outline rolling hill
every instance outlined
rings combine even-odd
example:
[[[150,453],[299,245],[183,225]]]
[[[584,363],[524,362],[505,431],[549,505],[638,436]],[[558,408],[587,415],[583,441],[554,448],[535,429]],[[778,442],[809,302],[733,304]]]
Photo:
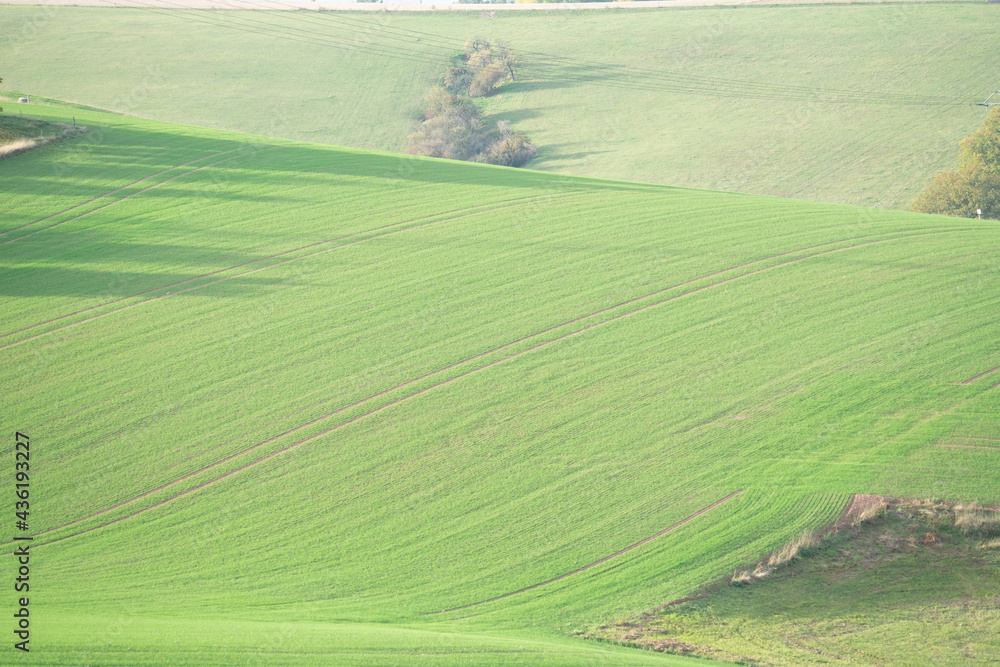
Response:
[[[8,378],[4,429],[30,437],[32,506],[36,651],[51,664],[227,664],[233,663],[356,664],[688,664],[685,658],[651,655],[568,637],[589,625],[676,599],[800,534],[834,521],[855,492],[997,503],[999,442],[997,313],[1000,223],[552,174],[308,144],[87,111],[29,105],[28,113],[55,123],[74,117],[91,132],[0,162],[4,204],[0,235],[0,352]]]
[[[169,1],[166,8],[132,9],[44,6],[0,6],[5,39],[0,40],[0,71],[10,89],[161,120],[360,148],[403,152],[425,90],[440,78],[447,61],[474,34],[509,40],[524,58],[516,80],[483,105],[491,120],[508,120],[541,147],[529,167],[552,172],[904,209],[935,173],[954,166],[956,145],[982,122],[983,109],[972,105],[1000,86],[993,53],[1000,15],[985,3],[904,3],[547,12],[446,13],[289,12],[182,10]]]

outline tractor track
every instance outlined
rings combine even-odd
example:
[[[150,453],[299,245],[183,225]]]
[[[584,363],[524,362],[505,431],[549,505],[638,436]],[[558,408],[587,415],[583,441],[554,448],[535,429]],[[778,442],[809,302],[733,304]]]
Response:
[[[767,260],[789,255],[795,253],[844,241],[834,241],[785,252],[737,265],[685,281],[664,289],[648,293],[552,326],[542,330],[422,375],[403,383],[377,393],[361,401],[348,405],[345,409],[358,406],[372,399],[405,387],[434,375],[541,335],[577,322],[646,298],[661,292]],[[309,409],[330,401],[332,397],[327,397],[268,422],[254,430],[262,430]],[[249,431],[229,439],[202,452],[182,459],[179,463],[226,445],[253,431]],[[866,238],[883,235],[883,233],[853,238]],[[303,426],[312,425],[312,421]],[[335,412],[324,416],[332,416]]]
[[[493,602],[542,587],[569,577],[575,574],[585,571],[639,547],[668,533],[684,525],[733,498],[743,493],[743,489],[728,495],[695,512],[687,517],[658,532],[622,549],[589,564],[542,582],[538,583],[498,596],[484,600],[460,606],[434,612],[430,612],[423,615],[434,615],[458,611]]]
[[[711,283],[613,316],[552,338],[435,383],[362,413],[207,481],[117,519],[36,545],[42,546],[83,534],[140,514],[190,494],[306,443],[408,400],[454,382],[462,378],[586,331],[714,287],[790,264],[837,252],[885,242],[903,240],[930,235],[979,230],[945,228],[938,230],[866,241],[823,251],[781,262]],[[855,237],[782,253],[683,282],[568,321],[446,366],[338,409],[281,433],[153,489],[118,503],[113,506],[65,524],[37,533],[35,537],[64,529],[107,513],[170,487],[299,431],[421,381],[555,330],[688,284],[756,263],[823,246],[867,237]]]
[[[582,190],[573,190],[551,195],[535,195],[457,209],[390,224],[318,242],[222,269],[174,283],[158,287],[31,325],[15,331],[0,335],[2,338],[27,331],[71,317],[150,294],[258,263],[277,259],[290,254],[390,228],[387,232],[353,240],[330,248],[326,248],[239,273],[227,276],[116,308],[23,338],[0,347],[3,350],[57,331],[155,301],[165,297],[183,293],[236,278],[366,241],[442,222],[448,222],[467,217],[489,213],[520,204],[527,200],[547,199],[553,197],[565,197],[586,192]],[[421,222],[433,218],[454,213],[461,213],[451,217]],[[484,209],[476,212],[477,207]]]
[[[982,378],[995,372],[1000,371],[1000,366],[996,366],[998,367],[993,368],[971,378],[964,381],[961,381],[955,384],[964,385],[968,385]]]
[[[21,236],[1,242],[0,245],[7,245],[55,228],[62,225],[79,219],[85,216],[113,205],[130,199],[162,185],[209,167],[241,157],[251,153],[245,152],[204,165],[189,170],[154,184],[136,192],[117,199],[52,225],[35,230]],[[171,171],[180,167],[175,167],[165,171]],[[60,215],[62,213],[58,213],[46,219]],[[37,224],[41,221],[37,221],[29,225]],[[117,192],[124,188],[121,188],[112,192]],[[102,198],[109,195],[104,195],[96,199]],[[151,176],[141,180],[148,180]],[[261,149],[265,151],[271,149]],[[194,162],[201,161],[196,159]],[[204,160],[209,158],[200,158]],[[89,202],[85,202],[83,205]]]
[[[104,198],[138,184],[160,175],[203,160],[208,159],[240,150],[242,150],[247,147],[242,147],[220,152],[201,157],[190,161],[155,173],[127,184],[109,192],[87,200],[78,204],[35,221],[27,223],[0,233],[0,237],[5,236],[10,233],[45,221]]]
[[[991,446],[958,444],[948,443],[936,443],[937,446],[942,447],[950,448],[973,449],[988,450],[996,452],[1000,452],[1000,446],[995,447]]]

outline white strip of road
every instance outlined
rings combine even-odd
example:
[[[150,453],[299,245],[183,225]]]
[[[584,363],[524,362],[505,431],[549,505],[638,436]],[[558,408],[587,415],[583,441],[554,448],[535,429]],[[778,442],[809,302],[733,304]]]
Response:
[[[388,12],[403,11],[467,11],[482,12],[488,19],[493,11],[575,10],[664,8],[702,6],[787,5],[818,4],[901,4],[899,0],[647,0],[605,2],[578,2],[495,4],[401,3],[333,2],[285,0],[209,0],[0,0],[0,5],[85,6],[177,9],[182,8],[196,9],[293,10]],[[967,2],[967,0],[903,0],[908,4],[940,4],[952,2]]]

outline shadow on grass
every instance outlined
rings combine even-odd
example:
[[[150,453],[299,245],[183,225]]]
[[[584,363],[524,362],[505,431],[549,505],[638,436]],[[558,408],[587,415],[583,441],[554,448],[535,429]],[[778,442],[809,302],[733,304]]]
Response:
[[[614,152],[615,151],[598,150],[580,151],[569,153],[561,151],[578,144],[572,143],[567,143],[563,144],[553,144],[540,147],[537,156],[530,162],[530,166],[533,168],[554,163],[580,159],[588,156]]]
[[[112,300],[192,280],[189,284],[180,285],[174,295],[181,296],[243,297],[260,295],[266,291],[273,291],[287,284],[286,280],[251,277],[234,277],[216,286],[185,292],[180,290],[198,284],[195,280],[209,272],[189,273],[157,273],[89,270],[73,267],[48,266],[16,269],[0,267],[0,296],[21,298],[42,297],[100,297]]]

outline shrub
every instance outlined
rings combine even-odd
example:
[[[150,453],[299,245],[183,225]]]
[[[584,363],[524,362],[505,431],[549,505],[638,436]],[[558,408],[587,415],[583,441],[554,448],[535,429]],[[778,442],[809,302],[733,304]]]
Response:
[[[506,122],[499,121],[497,130],[492,133],[489,145],[485,150],[474,158],[477,162],[506,166],[521,167],[537,154],[537,148],[524,133],[510,130]]]
[[[1000,173],[989,168],[978,164],[968,164],[958,172],[944,172],[936,176],[924,191],[912,202],[911,211],[973,218],[977,217],[977,209],[982,210],[982,216],[991,219],[1000,219]]]
[[[16,139],[7,143],[0,142],[0,160],[29,151],[38,145],[36,141],[28,139]]]
[[[469,85],[469,95],[472,97],[484,97],[492,93],[500,83],[506,77],[506,71],[502,65],[496,64],[489,64],[479,71],[472,79]]]
[[[853,520],[852,523],[853,526],[858,526],[879,517],[883,516],[888,508],[888,504],[883,499],[879,498],[873,502],[869,502]]]
[[[797,540],[786,544],[778,550],[771,554],[767,561],[768,567],[773,569],[782,567],[795,559],[801,554],[808,554],[819,542],[819,536],[806,530]]]
[[[458,94],[468,94],[470,85],[475,75],[464,64],[451,66],[446,71],[443,78],[444,88],[453,93]]]
[[[425,110],[423,114],[423,119],[427,120],[443,113],[456,104],[456,97],[441,87],[434,87],[427,91],[424,97]]]
[[[735,586],[743,585],[747,585],[753,582],[753,578],[749,571],[745,571],[741,572],[734,571],[734,573],[731,580],[731,584]]]
[[[467,160],[483,151],[488,146],[488,138],[478,114],[478,110],[473,106],[463,105],[454,105],[424,121],[410,137],[411,147],[408,152],[414,154],[463,160]]]

